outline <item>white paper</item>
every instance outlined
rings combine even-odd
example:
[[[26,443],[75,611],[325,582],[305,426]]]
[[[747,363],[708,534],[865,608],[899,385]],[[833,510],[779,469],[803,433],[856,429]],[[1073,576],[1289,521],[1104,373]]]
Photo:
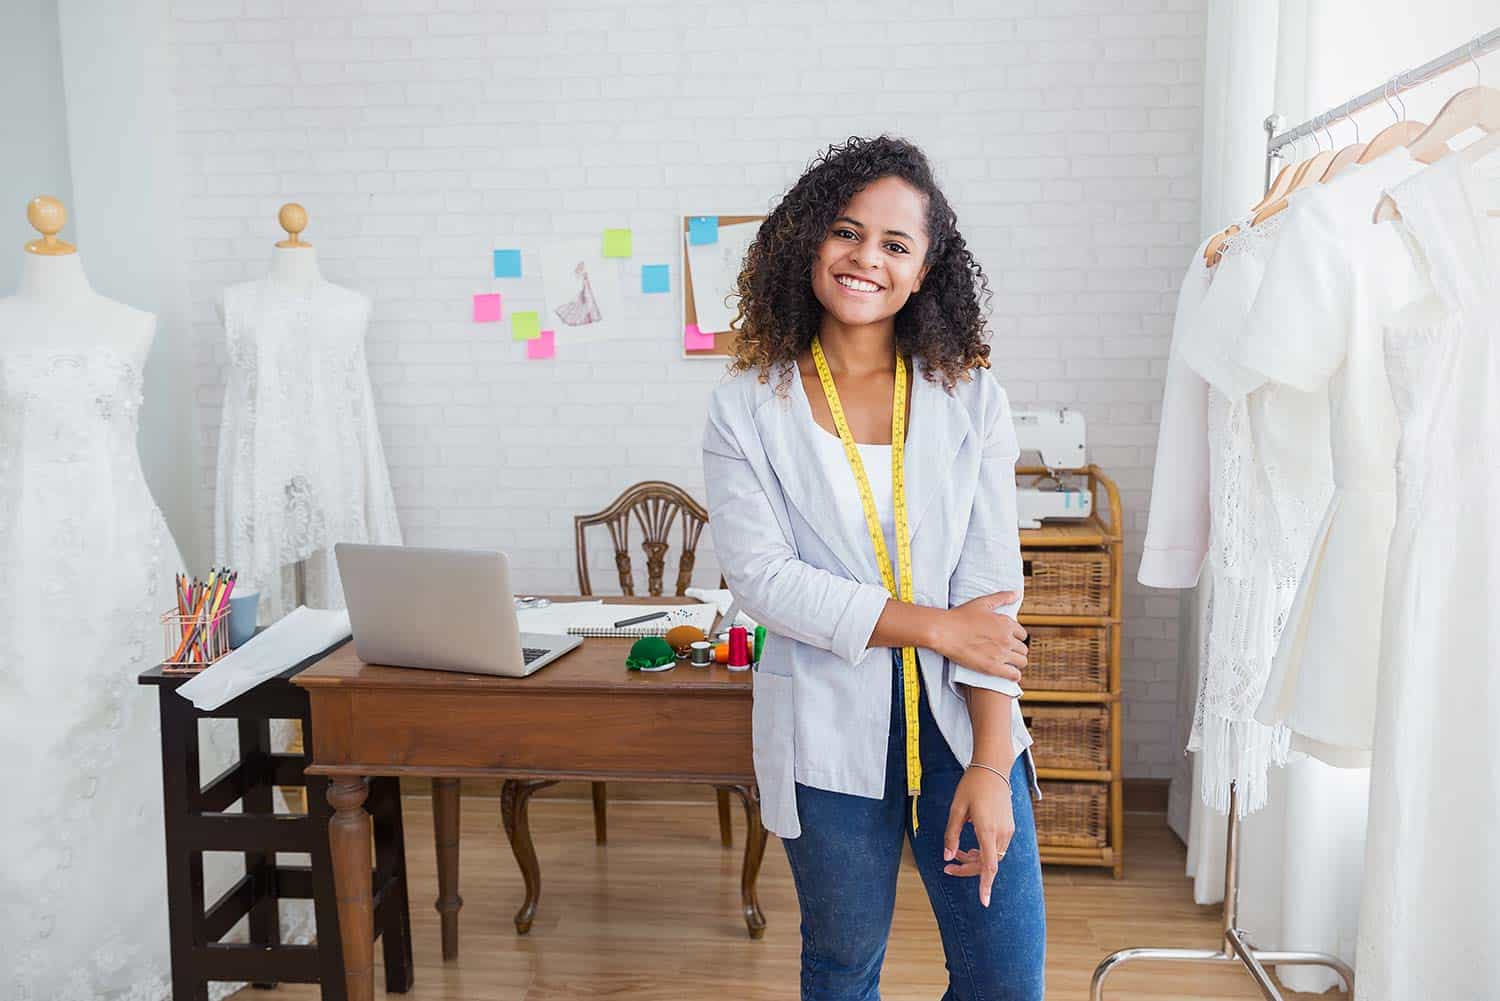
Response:
[[[734,598],[728,589],[713,589],[689,587],[685,590],[685,595],[715,606],[719,615],[727,614]],[[760,624],[742,610],[737,613],[735,622],[731,624],[725,624],[723,628],[727,629],[730,625],[740,625],[752,631]]]
[[[299,607],[179,687],[178,692],[201,710],[216,709],[259,684],[317,653],[352,635],[348,610],[318,610]]]
[[[761,221],[753,221],[719,226],[717,243],[696,245],[689,242],[690,234],[684,233],[683,237],[689,262],[697,325],[702,334],[728,332],[737,310],[734,300],[726,298],[737,290],[738,277],[749,246],[759,229]]]
[[[658,635],[675,626],[690,625],[708,633],[718,613],[714,605],[688,603],[671,605],[611,604],[581,608],[566,625],[567,629],[613,629],[615,622],[659,612],[668,612],[669,619],[657,619],[630,626],[620,627],[622,631],[638,632],[642,635]]]
[[[601,600],[573,602],[555,602],[545,607],[533,607],[517,609],[516,614],[519,631],[528,633],[564,634],[569,626],[580,615],[579,608],[599,607],[603,604]]]
[[[603,257],[601,239],[562,241],[545,246],[540,254],[546,308],[541,318],[541,329],[554,329],[558,343],[616,336],[624,331],[620,279],[620,259]]]

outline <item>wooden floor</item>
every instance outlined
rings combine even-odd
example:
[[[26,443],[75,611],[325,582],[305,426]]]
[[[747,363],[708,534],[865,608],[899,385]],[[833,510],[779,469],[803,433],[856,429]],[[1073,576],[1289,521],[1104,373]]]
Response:
[[[600,997],[627,1001],[730,1001],[797,998],[799,947],[797,904],[784,852],[772,837],[759,884],[768,926],[764,941],[749,941],[739,912],[738,885],[743,817],[736,814],[736,848],[721,849],[710,791],[701,804],[611,801],[609,845],[595,847],[588,801],[540,798],[531,805],[531,823],[542,865],[543,895],[531,934],[517,937],[510,919],[522,900],[522,882],[501,830],[498,799],[471,795],[462,802],[461,959],[445,965],[440,958],[430,803],[424,796],[406,797],[405,810],[416,976],[409,1001],[558,1001]],[[1091,973],[1102,956],[1124,946],[1218,947],[1219,908],[1194,906],[1184,871],[1184,851],[1159,814],[1128,814],[1126,878],[1117,882],[1101,871],[1048,866],[1044,875],[1048,908],[1048,999],[1087,999]],[[908,863],[901,875],[893,933],[883,973],[881,996],[889,1001],[934,1001],[946,988],[940,939],[918,876]],[[1110,1001],[1249,999],[1261,997],[1245,975],[1229,969],[1140,965],[1121,969],[1109,978]],[[319,998],[316,985],[288,985],[271,992],[245,990],[236,1001]],[[1286,994],[1287,999],[1344,998],[1345,994]],[[377,946],[376,996],[383,996]]]

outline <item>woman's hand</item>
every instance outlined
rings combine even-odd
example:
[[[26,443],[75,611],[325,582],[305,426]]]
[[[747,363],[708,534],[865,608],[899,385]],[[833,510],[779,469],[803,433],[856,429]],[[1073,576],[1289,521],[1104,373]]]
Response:
[[[1018,682],[1027,663],[1026,632],[1013,618],[995,613],[994,608],[1016,601],[1016,592],[1002,592],[977,598],[942,613],[935,628],[932,648],[954,662],[982,673]]]
[[[944,846],[945,874],[959,877],[980,876],[978,893],[981,905],[988,907],[1000,860],[1005,855],[1015,830],[1009,783],[1000,776],[986,769],[970,767],[960,781],[955,793],[945,834]],[[959,850],[960,835],[966,822],[972,824],[979,843],[979,849]]]

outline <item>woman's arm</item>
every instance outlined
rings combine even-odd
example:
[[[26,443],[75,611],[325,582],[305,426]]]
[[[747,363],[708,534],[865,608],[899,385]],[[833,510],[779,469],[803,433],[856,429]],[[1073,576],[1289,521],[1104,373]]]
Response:
[[[968,703],[974,734],[974,750],[971,763],[955,792],[944,840],[945,874],[962,877],[979,876],[979,900],[987,908],[1001,858],[1008,849],[1015,829],[1009,780],[1016,757],[1011,737],[1012,698],[1000,692],[979,688],[969,690]],[[960,836],[965,823],[972,823],[979,846],[978,850],[959,851]]]

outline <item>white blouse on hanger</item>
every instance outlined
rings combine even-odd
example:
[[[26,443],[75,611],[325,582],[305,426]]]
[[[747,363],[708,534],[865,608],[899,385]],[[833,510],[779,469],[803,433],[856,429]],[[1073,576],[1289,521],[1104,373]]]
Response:
[[[1373,676],[1379,655],[1379,623],[1388,539],[1394,515],[1393,461],[1396,427],[1375,317],[1411,295],[1404,248],[1390,227],[1371,227],[1370,212],[1381,191],[1422,169],[1403,146],[1368,165],[1352,165],[1336,178],[1293,195],[1283,216],[1286,220],[1252,310],[1235,360],[1291,392],[1327,393],[1335,490],[1320,517],[1315,536],[1299,556],[1307,558],[1296,593],[1256,718],[1267,724],[1287,723],[1294,747],[1340,767],[1367,767],[1375,703]]]

